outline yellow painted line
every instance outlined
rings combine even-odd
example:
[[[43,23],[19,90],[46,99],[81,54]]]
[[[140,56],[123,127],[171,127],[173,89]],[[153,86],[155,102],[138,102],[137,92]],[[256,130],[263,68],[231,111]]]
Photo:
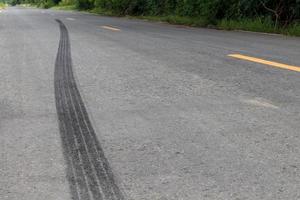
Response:
[[[248,56],[237,54],[230,54],[227,56],[243,60],[254,62],[266,65],[283,69],[285,69],[293,71],[300,72],[300,67],[296,66],[289,65],[276,62],[272,62],[272,61],[265,60],[258,58]]]
[[[66,18],[67,20],[74,21],[76,19],[72,18]]]
[[[109,26],[101,26],[102,28],[113,31],[122,31],[120,29]]]

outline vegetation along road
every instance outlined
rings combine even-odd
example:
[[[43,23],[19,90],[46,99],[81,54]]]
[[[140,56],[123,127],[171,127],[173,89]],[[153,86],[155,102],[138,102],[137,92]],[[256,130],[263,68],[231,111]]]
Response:
[[[0,176],[0,199],[9,200],[202,200],[300,200],[300,38],[281,35],[199,28],[133,19],[102,16],[82,12],[32,8],[13,6],[0,10],[0,135],[1,139]],[[284,27],[285,16],[279,16],[276,21],[278,30]],[[297,23],[295,18],[287,22],[287,26]]]

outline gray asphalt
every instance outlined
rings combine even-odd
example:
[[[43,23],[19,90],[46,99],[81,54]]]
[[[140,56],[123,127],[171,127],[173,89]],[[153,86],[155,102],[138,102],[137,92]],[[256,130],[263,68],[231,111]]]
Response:
[[[113,184],[120,196],[103,195],[104,199],[154,200],[300,200],[300,73],[227,57],[226,55],[236,53],[292,65],[300,66],[300,38],[242,32],[232,32],[195,28],[119,18],[98,16],[84,13],[12,7],[0,12],[0,113],[1,155],[0,200],[56,200],[101,198],[101,191]],[[80,140],[65,138],[61,123],[68,125],[66,133],[74,133],[74,138],[78,136],[76,130],[89,129],[83,136],[86,151],[79,147],[70,153],[65,149]],[[61,35],[59,25],[54,19],[62,20],[68,30],[72,49],[61,51],[59,47]],[[74,163],[77,157],[70,157],[74,152],[83,158],[76,163],[82,167],[82,176],[70,175],[71,164],[68,158]],[[107,163],[103,170],[110,178],[97,174],[97,163]],[[80,193],[80,182],[86,180],[87,193]],[[55,68],[69,71],[67,75],[58,72],[54,73]],[[121,29],[117,32],[102,27],[109,26]],[[93,189],[92,180],[97,182],[99,189]],[[104,154],[94,154],[102,149]],[[55,84],[62,85],[62,91]],[[64,91],[70,91],[69,98]],[[70,50],[73,57],[67,55]],[[78,189],[72,187],[78,183]],[[87,156],[90,163],[85,162]]]

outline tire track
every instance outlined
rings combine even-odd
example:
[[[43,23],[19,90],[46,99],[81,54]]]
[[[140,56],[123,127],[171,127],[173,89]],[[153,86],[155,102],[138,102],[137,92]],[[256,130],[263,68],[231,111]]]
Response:
[[[59,24],[61,34],[55,66],[55,92],[56,104],[65,159],[67,164],[67,175],[73,200],[125,200],[115,181],[114,176],[94,131],[84,104],[77,87],[72,68],[71,50],[67,28],[65,26],[60,20],[56,20]]]

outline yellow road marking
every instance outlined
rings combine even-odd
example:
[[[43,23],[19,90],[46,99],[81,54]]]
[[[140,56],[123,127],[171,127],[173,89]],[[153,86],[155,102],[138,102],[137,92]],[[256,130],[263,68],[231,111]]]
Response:
[[[107,29],[113,31],[122,31],[120,29],[109,26],[101,26],[102,28]]]
[[[251,57],[243,55],[237,54],[230,54],[227,56],[239,59],[245,60],[262,64],[283,69],[291,70],[293,71],[300,72],[300,67],[296,66],[289,65],[276,62],[268,61],[269,60],[264,60],[259,58]]]
[[[243,102],[250,105],[264,107],[268,108],[279,109],[279,107],[261,98],[257,98],[253,99],[246,99],[241,101]]]

